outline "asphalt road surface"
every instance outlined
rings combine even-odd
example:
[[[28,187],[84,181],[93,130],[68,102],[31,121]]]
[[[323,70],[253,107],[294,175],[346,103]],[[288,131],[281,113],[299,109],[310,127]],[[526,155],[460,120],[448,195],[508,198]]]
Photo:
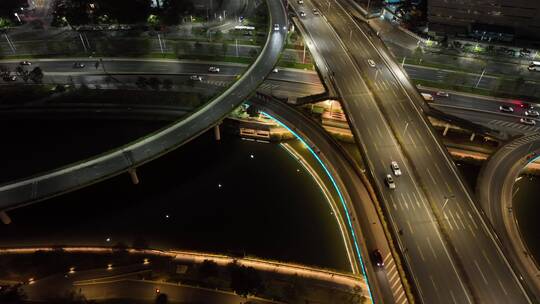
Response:
[[[6,210],[34,202],[77,189],[124,172],[136,166],[156,158],[189,141],[221,121],[233,109],[243,102],[248,96],[254,92],[272,70],[278,59],[284,46],[288,23],[286,13],[281,1],[268,1],[268,8],[270,12],[270,23],[281,25],[278,31],[271,29],[265,46],[254,64],[231,86],[221,95],[210,102],[193,114],[173,125],[129,146],[92,160],[46,174],[17,182],[0,187],[0,210]]]
[[[491,232],[475,206],[470,194],[451,159],[422,114],[422,99],[406,75],[388,54],[380,41],[366,28],[349,14],[354,8],[340,6],[348,4],[334,1],[321,3],[317,7],[323,16],[312,15],[313,1],[307,1],[302,7],[294,3],[297,10],[304,10],[307,16],[301,19],[317,51],[323,58],[343,101],[355,135],[367,159],[368,167],[386,205],[386,210],[415,283],[420,300],[425,303],[530,303],[521,285],[496,243]],[[390,174],[390,161],[397,161],[401,166],[404,175],[395,178],[397,187],[394,191],[387,188],[383,179],[386,174]]]

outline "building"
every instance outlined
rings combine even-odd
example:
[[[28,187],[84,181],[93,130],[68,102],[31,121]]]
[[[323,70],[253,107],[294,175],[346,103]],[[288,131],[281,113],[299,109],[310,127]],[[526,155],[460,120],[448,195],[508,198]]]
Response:
[[[430,31],[447,33],[452,34],[468,34],[484,40],[498,40],[505,41],[512,40],[514,37],[540,40],[540,0],[428,0],[428,19]]]

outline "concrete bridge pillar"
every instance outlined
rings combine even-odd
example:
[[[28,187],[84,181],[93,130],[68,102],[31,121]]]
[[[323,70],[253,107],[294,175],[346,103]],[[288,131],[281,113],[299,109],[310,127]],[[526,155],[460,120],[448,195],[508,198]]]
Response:
[[[447,136],[445,135],[447,134],[450,127],[450,125],[448,124],[446,124],[443,134],[443,136]]]
[[[1,211],[0,214],[0,219],[3,223],[7,225],[12,223],[12,222],[11,218],[7,215],[7,213],[3,211]]]
[[[215,139],[216,141],[220,141],[221,139],[220,128],[220,124],[216,124],[218,125],[214,126],[214,131]]]
[[[475,137],[476,134],[474,133],[472,133],[470,137],[470,140],[471,142],[474,141]]]
[[[128,172],[129,173],[133,184],[138,185],[140,181],[137,174],[136,168],[131,168],[133,169],[129,169]]]

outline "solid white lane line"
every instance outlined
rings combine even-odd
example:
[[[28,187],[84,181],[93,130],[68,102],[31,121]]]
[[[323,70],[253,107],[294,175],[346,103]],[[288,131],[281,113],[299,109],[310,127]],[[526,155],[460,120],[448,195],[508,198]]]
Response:
[[[477,230],[478,228],[478,227],[472,216],[470,212],[468,210],[468,215],[471,221],[475,227]]]
[[[432,180],[434,184],[437,184],[437,182],[429,169],[430,168],[426,168],[426,170],[428,174]]]
[[[479,266],[476,260],[474,260],[474,263],[476,267],[481,275],[485,284],[488,285],[488,283],[487,279]]]
[[[443,213],[444,217],[450,227],[450,228],[453,232],[453,229],[454,231],[453,226],[450,221],[446,213],[444,211]]]
[[[417,248],[419,253],[422,260],[423,261],[425,261],[425,258],[422,250],[421,249],[417,243]]]
[[[413,233],[414,235],[414,231],[410,222],[410,221],[407,220],[407,223],[409,227],[409,229],[412,235]]]
[[[499,278],[498,281],[498,282],[505,295],[509,296],[508,295],[508,294],[505,288],[504,287],[504,286],[500,280]]]
[[[428,236],[427,241],[429,246],[432,252],[434,257],[436,258],[434,259],[438,259],[438,257],[433,247],[429,238]]]

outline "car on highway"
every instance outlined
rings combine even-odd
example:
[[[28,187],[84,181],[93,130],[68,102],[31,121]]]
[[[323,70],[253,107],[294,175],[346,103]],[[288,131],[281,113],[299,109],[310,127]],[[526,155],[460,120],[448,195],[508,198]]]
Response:
[[[401,169],[399,167],[398,163],[396,161],[392,161],[391,163],[391,167],[392,171],[393,172],[395,176],[399,176],[402,175]]]
[[[385,178],[385,182],[388,188],[394,190],[392,189],[396,189],[396,185],[394,180],[391,174],[387,174]]]
[[[317,9],[314,8],[313,10],[313,14],[317,16],[321,14],[320,13]]]
[[[85,64],[80,62],[76,62],[73,64],[73,68],[78,68],[80,69],[85,67]]]
[[[436,91],[436,95],[440,97],[449,97],[449,93],[447,92],[442,91],[438,91],[437,93]]]
[[[425,101],[430,102],[434,101],[434,99],[432,95],[428,93],[421,93],[421,95]]]
[[[20,65],[27,66],[31,65],[33,64],[29,61],[22,61],[21,60]]]
[[[536,125],[536,121],[530,118],[528,118],[524,117],[520,119],[520,122],[524,124],[533,126]]]
[[[376,63],[371,59],[368,59],[367,62],[369,66],[374,68],[376,67]]]
[[[300,11],[299,14],[300,17],[306,17],[306,13],[304,11]]]
[[[304,1],[303,0],[299,0],[296,2],[300,5],[304,4]]]
[[[501,112],[512,113],[514,112],[514,108],[508,105],[501,105],[499,108],[499,109]]]
[[[201,76],[196,75],[192,75],[191,77],[190,75],[190,80],[195,81],[201,81],[203,80]]]
[[[3,80],[7,82],[15,81],[17,80],[17,76],[15,75],[8,75],[4,77],[3,76]]]
[[[532,117],[538,117],[540,115],[538,111],[531,109],[529,110],[527,110],[523,113],[527,116]]]
[[[218,73],[220,72],[220,68],[218,67],[213,66],[209,67],[208,71],[212,73]]]
[[[384,267],[384,260],[381,251],[378,249],[376,249],[372,251],[372,255],[373,263],[378,267]]]
[[[280,29],[280,28],[279,24],[274,24],[273,29],[275,31],[279,31]]]

